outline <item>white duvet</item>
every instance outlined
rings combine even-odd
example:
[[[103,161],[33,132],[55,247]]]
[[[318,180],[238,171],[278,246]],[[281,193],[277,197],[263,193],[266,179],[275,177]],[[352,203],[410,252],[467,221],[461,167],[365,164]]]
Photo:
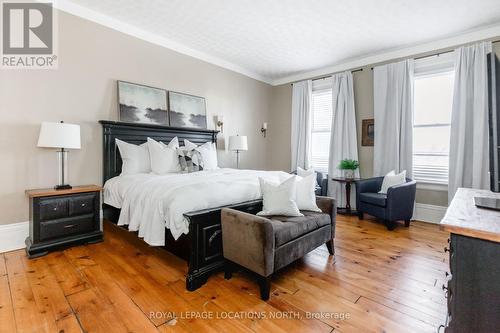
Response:
[[[128,225],[130,231],[138,231],[140,237],[153,246],[165,246],[165,227],[169,229],[175,239],[179,238],[182,233],[187,234],[189,229],[187,220],[183,214],[194,211],[234,204],[246,201],[259,199],[262,197],[258,177],[272,181],[279,182],[286,178],[288,174],[278,171],[265,171],[226,169],[219,169],[211,171],[203,171],[186,174],[169,174],[165,175],[143,174],[119,176],[108,180],[104,186],[104,203],[121,209],[118,225]]]

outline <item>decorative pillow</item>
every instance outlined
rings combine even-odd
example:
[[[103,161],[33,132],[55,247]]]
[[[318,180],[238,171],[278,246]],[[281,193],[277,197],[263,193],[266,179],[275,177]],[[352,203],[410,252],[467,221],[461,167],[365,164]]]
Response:
[[[162,175],[162,174],[178,172],[180,171],[180,166],[179,161],[176,150],[178,147],[178,142],[175,137],[167,146],[163,143],[155,141],[154,139],[148,138],[148,146],[150,155],[151,165],[151,170],[156,174]]]
[[[197,145],[186,139],[184,139],[184,146],[185,150],[191,150],[197,148]]]
[[[296,176],[296,203],[299,210],[313,211],[317,212],[321,212],[316,203],[315,187],[316,185],[316,174],[314,173],[304,177]]]
[[[166,144],[160,141],[159,143],[163,145],[164,147],[168,147],[171,148],[176,149],[180,147],[179,145],[179,141],[177,136],[176,135],[166,146]],[[149,138],[152,140],[154,139]]]
[[[310,168],[306,170],[301,168],[302,167],[297,167],[297,175],[301,177],[306,177],[312,174],[316,177],[314,177],[315,181],[315,185],[319,185],[317,183],[317,175],[314,169],[312,168]]]
[[[177,150],[180,166],[182,172],[187,172],[189,173],[203,170],[203,161],[201,157],[201,153],[194,149],[189,150],[185,150],[179,147]]]
[[[393,186],[402,184],[406,182],[406,170],[405,170],[398,174],[395,174],[395,173],[394,169],[384,176],[384,178],[382,183],[381,190],[377,193],[387,194],[388,189]]]
[[[216,147],[215,143],[207,142],[199,146],[193,143],[188,140],[184,140],[184,146],[186,150],[190,150],[194,149],[200,152],[203,163],[203,170],[214,170],[218,168],[217,153]]]
[[[135,174],[142,173],[147,173],[151,172],[151,166],[148,147],[147,143],[140,145],[131,144],[118,139],[115,139],[117,145],[122,159],[122,170],[121,175]]]
[[[259,177],[260,186],[263,198],[263,210],[256,215],[263,216],[281,215],[286,216],[304,216],[300,212],[294,199],[296,192],[296,180],[294,175],[280,184],[267,181]]]

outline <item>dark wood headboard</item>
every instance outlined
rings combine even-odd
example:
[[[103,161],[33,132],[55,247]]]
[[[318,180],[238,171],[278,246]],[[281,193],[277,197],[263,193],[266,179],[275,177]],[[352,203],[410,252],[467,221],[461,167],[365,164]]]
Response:
[[[177,136],[181,145],[183,144],[183,140],[187,139],[193,143],[200,144],[207,142],[216,142],[218,131],[201,129],[182,128],[143,124],[136,124],[101,120],[100,122],[103,127],[103,184],[109,179],[119,175],[121,173],[122,163],[118,148],[115,141],[117,138],[123,141],[137,145],[146,142],[148,137],[166,143],[170,142],[173,138]]]

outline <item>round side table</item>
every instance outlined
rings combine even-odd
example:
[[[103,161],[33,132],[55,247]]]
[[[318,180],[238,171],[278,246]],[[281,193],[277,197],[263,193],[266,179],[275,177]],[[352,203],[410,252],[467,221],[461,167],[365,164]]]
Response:
[[[356,184],[357,181],[361,180],[361,178],[353,178],[337,177],[333,177],[332,180],[341,183],[345,183],[346,197],[346,207],[340,207],[336,210],[339,214],[348,215],[357,215],[357,211],[352,209],[351,208],[350,200],[351,192],[351,184]]]

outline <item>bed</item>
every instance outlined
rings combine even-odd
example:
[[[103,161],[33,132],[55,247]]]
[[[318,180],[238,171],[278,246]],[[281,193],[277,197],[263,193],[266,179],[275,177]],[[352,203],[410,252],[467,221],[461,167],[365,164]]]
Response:
[[[105,183],[103,211],[105,219],[134,231],[150,245],[162,247],[188,261],[188,272],[186,276],[186,288],[192,291],[202,286],[210,275],[223,268],[221,227],[220,222],[220,211],[222,207],[229,207],[254,214],[262,209],[262,203],[259,192],[254,183],[258,176],[279,178],[282,173],[273,172],[227,169],[220,169],[212,171],[204,171],[188,174],[177,174],[160,176],[147,174],[120,176],[122,162],[115,139],[135,144],[143,144],[149,137],[159,141],[168,142],[177,135],[180,141],[187,139],[194,143],[216,142],[217,132],[212,130],[177,128],[142,124],[135,124],[107,121],[100,121],[103,127],[103,185]],[[159,219],[163,219],[167,222],[163,226]]]

